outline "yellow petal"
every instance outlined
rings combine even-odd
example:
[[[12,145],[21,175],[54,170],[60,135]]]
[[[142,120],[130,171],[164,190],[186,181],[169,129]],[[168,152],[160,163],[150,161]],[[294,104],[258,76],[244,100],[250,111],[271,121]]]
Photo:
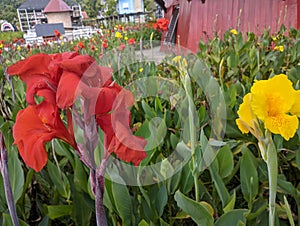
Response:
[[[240,119],[236,119],[236,123],[240,131],[244,134],[245,133],[249,133],[248,125],[243,121]]]
[[[292,85],[292,83],[285,74],[279,74],[268,80],[264,80],[256,81],[251,90],[252,96],[252,100],[251,104],[253,112],[257,117],[263,121],[269,117],[275,117],[282,114],[289,112],[293,105],[295,100],[295,91]]]
[[[249,131],[248,127],[249,128],[254,128],[253,116],[250,103],[252,95],[249,93],[245,95],[243,99],[243,103],[240,106],[238,111],[239,119],[236,120],[236,122],[240,130],[244,133],[248,133]]]
[[[299,90],[295,92],[295,101],[290,111],[290,113],[291,113],[298,116],[299,118],[300,116],[300,90]]]
[[[283,115],[279,115],[276,117],[270,117],[265,120],[265,128],[266,128],[275,134],[279,134],[286,140],[288,140],[294,136],[297,130],[298,126],[298,119],[296,115],[292,116],[285,114],[281,114]]]

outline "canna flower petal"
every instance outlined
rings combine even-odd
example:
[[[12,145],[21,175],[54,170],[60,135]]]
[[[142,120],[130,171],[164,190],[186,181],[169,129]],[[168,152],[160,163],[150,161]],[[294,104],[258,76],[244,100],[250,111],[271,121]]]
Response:
[[[298,115],[296,116],[300,117],[300,90],[297,90],[295,93],[295,101],[290,111],[290,113],[292,113],[294,115]]]
[[[249,132],[249,128],[254,128],[254,119],[251,108],[251,94],[249,93],[245,95],[243,99],[243,103],[241,104],[237,113],[238,113],[239,117],[240,118],[236,119],[236,123],[238,127],[241,131],[243,133],[247,133]]]
[[[115,153],[117,157],[126,162],[131,162],[136,166],[147,156],[144,150],[147,141],[142,138],[134,136],[131,131],[130,126],[130,120],[131,116],[128,108],[134,103],[134,99],[132,94],[126,90],[114,83],[112,86],[101,89],[98,98],[95,111],[96,115],[96,120],[98,124],[103,131],[105,135],[105,146],[109,153]]]
[[[294,136],[298,127],[298,119],[296,115],[291,116],[286,114],[281,114],[283,115],[278,115],[275,117],[270,117],[266,119],[265,123],[265,127],[273,133],[275,134],[279,134],[286,140],[288,140]]]
[[[58,108],[54,105],[45,101],[44,100],[41,104],[33,106],[29,106],[23,110],[19,111],[16,120],[13,130],[14,143],[18,146],[18,149],[22,158],[27,165],[32,168],[38,173],[46,164],[48,157],[44,145],[47,141],[48,142],[54,138],[58,138],[70,144],[76,149],[76,145],[73,134],[70,134],[66,128],[61,120],[59,115]]]
[[[264,80],[256,81],[251,89],[252,97],[252,103],[251,103],[254,114],[256,114],[263,122],[266,118],[282,114],[289,112],[293,105],[295,101],[295,91],[290,80],[288,80],[287,76],[283,74],[280,74],[268,80]]]

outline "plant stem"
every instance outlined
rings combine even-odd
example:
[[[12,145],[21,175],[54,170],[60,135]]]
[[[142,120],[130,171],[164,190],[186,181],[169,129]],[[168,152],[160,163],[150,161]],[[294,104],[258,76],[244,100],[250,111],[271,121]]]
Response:
[[[7,162],[8,162],[8,158],[6,149],[2,133],[0,131],[0,165],[1,173],[3,177],[3,179],[5,194],[11,218],[14,226],[19,226],[19,224],[16,210],[14,201],[13,196],[12,190],[9,178]]]
[[[195,151],[196,149],[196,129],[194,123],[194,118],[196,117],[194,113],[195,112],[193,108],[194,105],[192,95],[191,82],[189,76],[187,72],[184,72],[185,75],[184,80],[184,86],[185,90],[188,100],[188,107],[189,113],[188,111],[189,121],[189,130],[191,150],[192,156],[193,172],[195,191],[195,201],[198,202],[200,197],[199,192],[199,184],[198,180],[199,176],[197,159]]]
[[[96,169],[95,181],[96,187],[96,191],[95,193],[96,197],[95,198],[96,220],[98,226],[106,226],[108,225],[107,222],[105,210],[103,203],[104,185],[104,177],[107,160],[107,156],[103,156],[105,157],[102,159],[100,167]]]
[[[269,226],[274,226],[275,224],[275,205],[276,197],[277,181],[278,169],[277,152],[274,144],[271,138],[270,137],[270,141],[268,145],[267,154],[267,162],[266,160],[268,170],[269,188]]]

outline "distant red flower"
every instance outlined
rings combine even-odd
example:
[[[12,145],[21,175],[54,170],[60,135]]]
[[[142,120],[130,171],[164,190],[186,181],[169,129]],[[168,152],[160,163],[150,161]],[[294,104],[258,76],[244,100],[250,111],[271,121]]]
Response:
[[[128,38],[128,44],[131,45],[135,45],[136,43],[135,39],[134,38],[130,38],[129,40]]]
[[[102,46],[104,49],[108,48],[108,46],[107,42],[103,42],[102,45]]]
[[[54,33],[55,37],[59,37],[58,38],[62,35],[61,34],[58,30],[54,30]]]
[[[3,49],[0,49],[0,53],[1,55],[3,51],[1,50]]]
[[[168,30],[169,20],[168,20],[164,18],[160,18],[158,19],[157,19],[156,23],[153,24],[153,27],[159,31],[166,31]]]
[[[95,50],[95,46],[93,44],[92,46],[91,44],[90,49],[94,51]]]
[[[82,41],[81,41],[76,45],[81,49],[85,48],[84,43],[83,45]]]
[[[78,52],[79,50],[80,49],[76,46],[74,46],[73,49],[74,51]]]
[[[126,48],[126,45],[124,43],[120,43],[119,50],[122,51]]]

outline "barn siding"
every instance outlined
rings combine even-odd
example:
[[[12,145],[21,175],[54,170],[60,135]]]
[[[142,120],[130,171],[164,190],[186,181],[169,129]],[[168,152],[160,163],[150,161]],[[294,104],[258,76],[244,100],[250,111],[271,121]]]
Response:
[[[287,27],[300,27],[300,0],[228,0],[207,0],[204,4],[199,0],[193,0],[189,1],[185,0],[179,0],[180,10],[177,31],[177,35],[180,36],[180,44],[196,52],[200,38],[205,40],[208,38],[212,38],[215,33],[222,35],[227,30],[233,28],[243,32],[254,32],[259,36],[266,28],[270,28],[271,33],[278,31],[282,23]],[[166,14],[166,18],[171,19],[171,6]]]

